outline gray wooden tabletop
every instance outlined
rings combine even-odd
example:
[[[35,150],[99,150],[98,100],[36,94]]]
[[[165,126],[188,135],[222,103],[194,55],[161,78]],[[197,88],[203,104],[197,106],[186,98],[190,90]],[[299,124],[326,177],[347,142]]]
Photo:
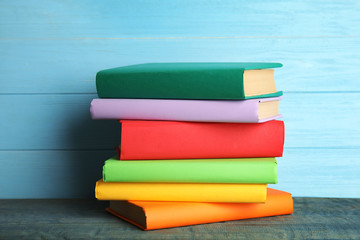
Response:
[[[109,203],[93,200],[76,199],[54,200],[0,200],[0,239],[360,239],[360,199],[316,198],[294,198],[294,213],[291,215],[225,222],[150,231],[143,231],[128,223],[115,217],[103,210]]]

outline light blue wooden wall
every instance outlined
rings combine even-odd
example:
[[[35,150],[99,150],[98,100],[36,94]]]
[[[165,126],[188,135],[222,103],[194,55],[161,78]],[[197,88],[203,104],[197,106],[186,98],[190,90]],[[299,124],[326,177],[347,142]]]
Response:
[[[116,121],[91,121],[89,113],[89,102],[96,97],[95,75],[98,70],[125,65],[150,62],[219,61],[263,61],[282,62],[285,67],[276,70],[277,87],[285,92],[281,107],[286,127],[286,139],[284,157],[278,159],[279,184],[272,187],[289,191],[295,196],[342,197],[360,197],[360,124],[360,1],[279,0],[275,1],[229,1],[157,0],[151,1],[131,0],[127,1],[43,0],[1,0],[0,8],[0,198],[52,198],[93,197],[94,183],[101,175],[103,161],[115,153],[113,149],[118,143],[120,130]]]

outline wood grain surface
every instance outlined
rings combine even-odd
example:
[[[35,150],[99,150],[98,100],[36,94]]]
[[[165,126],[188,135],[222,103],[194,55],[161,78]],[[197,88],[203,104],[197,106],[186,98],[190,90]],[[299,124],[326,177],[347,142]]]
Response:
[[[0,198],[59,198],[92,197],[94,181],[100,176],[102,162],[112,155],[113,148],[118,144],[120,133],[119,125],[114,121],[91,121],[89,111],[90,100],[96,97],[95,75],[98,70],[132,64],[151,62],[217,62],[266,61],[283,63],[285,67],[275,70],[277,88],[284,91],[284,98],[280,105],[286,130],[284,158],[279,159],[279,184],[275,187],[292,192],[295,196],[360,197],[359,176],[360,126],[358,122],[360,115],[359,95],[360,55],[360,2],[355,0],[344,1],[340,0],[301,0],[245,1],[225,0],[217,1],[165,0],[87,1],[3,0],[0,4],[0,150],[0,176],[6,176],[0,184]]]
[[[109,68],[141,63],[158,62],[282,62],[285,67],[276,69],[275,74],[277,87],[286,92],[329,92],[360,91],[360,86],[357,80],[359,75],[360,55],[359,37],[322,37],[306,38],[296,37],[284,38],[280,37],[262,38],[212,38],[180,39],[72,39],[67,40],[51,39],[15,39],[9,40],[0,38],[0,71],[3,84],[0,89],[0,93],[7,94],[45,94],[96,93],[95,84],[95,76],[97,71]]]
[[[360,199],[300,198],[294,198],[294,213],[289,215],[216,223],[149,231],[145,232],[130,224],[107,213],[104,209],[109,203],[92,200],[0,200],[0,239],[359,239],[360,233]]]

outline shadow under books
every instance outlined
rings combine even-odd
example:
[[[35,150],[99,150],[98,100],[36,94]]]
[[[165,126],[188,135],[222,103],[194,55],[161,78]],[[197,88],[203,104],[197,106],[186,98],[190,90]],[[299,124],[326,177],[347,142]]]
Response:
[[[76,198],[95,198],[94,191],[96,181],[102,178],[102,168],[105,160],[116,154],[115,148],[120,142],[120,125],[117,121],[101,120],[92,120],[88,108],[81,111],[68,122],[66,127],[68,130],[67,139],[69,148],[67,160],[70,164],[67,175],[69,178],[67,195]]]

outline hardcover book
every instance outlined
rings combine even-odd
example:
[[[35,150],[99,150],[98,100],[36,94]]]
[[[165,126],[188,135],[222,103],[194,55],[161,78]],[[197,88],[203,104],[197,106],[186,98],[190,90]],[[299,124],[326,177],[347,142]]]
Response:
[[[170,201],[193,202],[265,202],[266,198],[266,184],[235,184],[213,183],[146,183],[112,182],[103,182],[103,180],[99,180],[96,184],[95,191],[95,195],[98,200],[130,200],[153,201]]]
[[[282,156],[284,140],[284,125],[282,121],[273,120],[265,123],[206,123],[184,122],[162,121],[137,121],[121,120],[121,141],[118,150],[120,160],[146,160],[151,159],[155,160],[166,159],[197,159],[220,158],[249,158],[280,157]]]
[[[280,118],[279,109],[279,101],[282,97],[266,98],[242,100],[182,100],[160,99],[96,99],[92,100],[90,109],[91,115],[93,119],[111,119],[150,120],[190,121],[199,122],[246,122],[251,123],[264,122],[275,119]]]
[[[134,65],[103,70],[97,73],[96,80],[97,93],[100,98],[138,98],[142,99],[146,98],[153,99],[225,99],[234,100],[254,98],[280,96],[283,92],[277,92],[274,79],[274,71],[272,68],[282,67],[281,63],[238,63],[151,63]]]
[[[293,212],[293,201],[290,193],[269,188],[268,187],[266,203],[197,203],[175,202],[159,202],[137,201],[110,201],[110,207],[106,209],[110,213],[126,221],[127,221],[144,230],[150,230],[200,224],[226,221],[253,218],[290,214]]]
[[[194,183],[252,183],[273,184],[277,183],[277,163],[275,158],[255,158],[233,159],[197,159],[175,160],[155,160],[121,161],[113,157],[105,162],[103,169],[103,182],[149,182]]]

